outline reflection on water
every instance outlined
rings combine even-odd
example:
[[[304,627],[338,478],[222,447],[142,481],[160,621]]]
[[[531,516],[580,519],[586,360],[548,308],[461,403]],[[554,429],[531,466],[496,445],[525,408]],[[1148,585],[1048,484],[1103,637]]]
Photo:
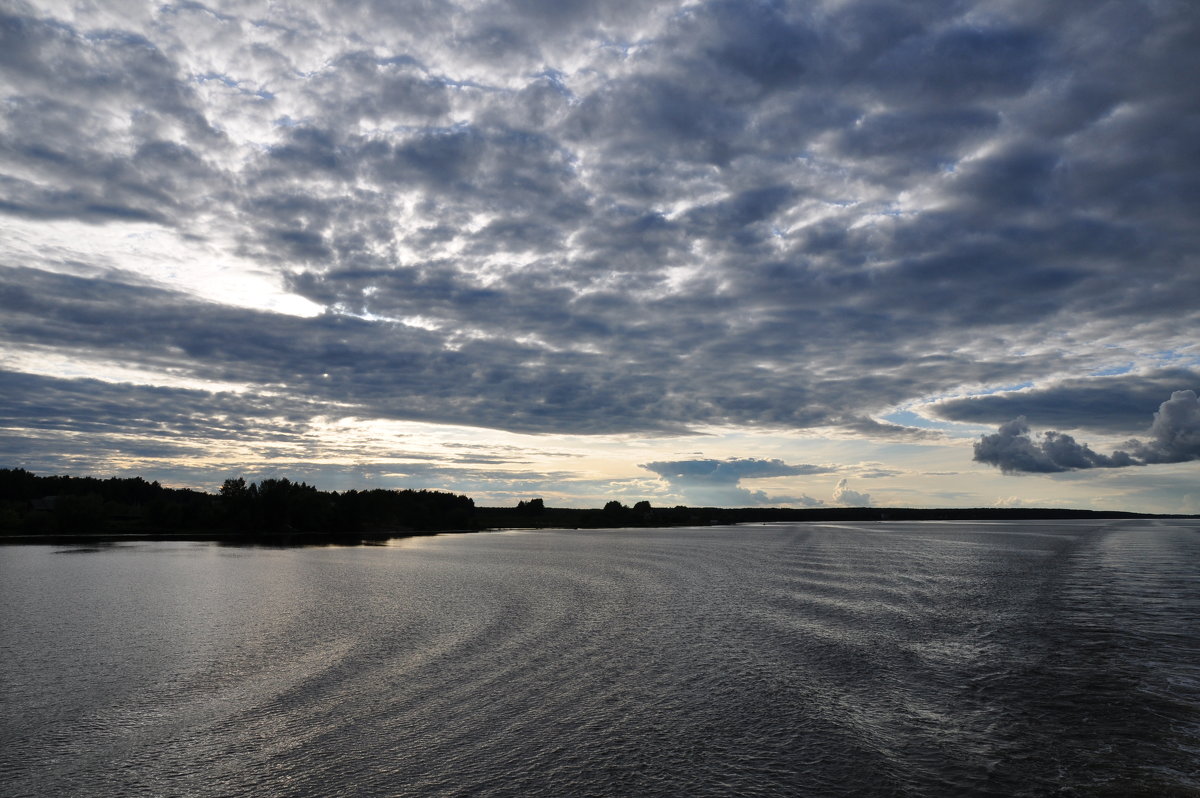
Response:
[[[6,713],[0,732],[0,792],[7,796],[241,795],[1200,795],[1200,653],[1194,619],[1200,616],[1200,535],[1195,524],[1180,522],[802,524],[798,525],[630,531],[539,531],[415,538],[362,548],[260,549],[162,541],[95,548],[11,547],[0,549],[0,677]]]

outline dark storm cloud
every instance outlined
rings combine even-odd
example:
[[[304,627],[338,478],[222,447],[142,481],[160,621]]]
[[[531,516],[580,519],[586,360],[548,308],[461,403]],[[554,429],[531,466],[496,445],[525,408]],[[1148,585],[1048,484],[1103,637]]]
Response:
[[[240,383],[267,404],[294,395],[299,418],[326,413],[478,425],[529,432],[680,432],[706,426],[836,427],[874,437],[932,435],[879,422],[876,416],[925,397],[1054,379],[1056,388],[943,403],[935,412],[950,420],[1000,422],[1024,414],[1032,425],[1140,434],[1127,423],[1146,396],[1196,385],[1080,379],[1139,353],[1184,351],[1197,324],[1200,106],[1194,88],[1200,37],[1197,15],[1181,4],[785,3],[426,3],[347,2],[297,10],[189,4],[131,8],[123,26],[80,10],[68,21],[13,3],[0,21],[0,218],[156,225],[254,261],[326,311],[307,319],[205,303],[115,274],[108,279],[73,278],[32,269],[68,270],[49,253],[37,264],[4,252],[1,334],[5,348],[47,349],[195,379]],[[1105,458],[1059,432],[1051,447],[1014,428],[996,442],[995,461],[1073,467]],[[1153,436],[1129,455],[1147,463],[1179,456],[1187,447]],[[189,417],[131,417],[130,428],[191,430]],[[60,423],[93,424],[83,406],[62,404]]]
[[[1120,448],[1109,455],[1097,454],[1086,444],[1077,443],[1072,436],[1050,430],[1035,438],[1031,435],[1029,426],[1023,417],[1001,425],[997,433],[983,436],[975,445],[975,460],[999,467],[1006,473],[1050,473],[1095,468],[1115,468],[1138,465],[1185,462],[1200,459],[1200,401],[1193,390],[1172,392],[1171,398],[1160,405],[1149,431],[1150,440],[1131,439],[1124,444],[1126,450]]]

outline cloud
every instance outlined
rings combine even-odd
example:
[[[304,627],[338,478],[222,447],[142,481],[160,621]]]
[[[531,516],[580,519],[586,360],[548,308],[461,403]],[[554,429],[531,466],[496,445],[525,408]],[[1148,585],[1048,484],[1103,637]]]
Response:
[[[743,478],[760,478],[828,473],[833,470],[829,467],[806,464],[791,465],[777,459],[765,460],[749,458],[737,458],[730,460],[719,460],[709,459],[659,462],[646,463],[643,467],[669,479],[673,478],[717,484],[734,483]]]
[[[838,425],[847,430],[860,433],[865,436],[892,438],[904,438],[912,440],[934,440],[944,438],[943,433],[933,430],[928,430],[889,423],[884,423],[868,417],[846,417],[838,420]]]
[[[1126,452],[1118,451],[1111,456],[1096,453],[1085,444],[1078,444],[1071,435],[1048,430],[1039,440],[1031,438],[1030,429],[1024,418],[1020,417],[1001,426],[996,434],[982,436],[974,445],[974,460],[1000,467],[1004,473],[1054,473],[1078,469],[1123,467],[1137,464]]]
[[[667,480],[673,490],[683,495],[689,503],[708,506],[798,505],[813,506],[823,503],[808,496],[768,496],[764,491],[752,491],[739,486],[741,479],[749,479],[818,474],[833,471],[829,467],[805,464],[789,464],[777,459],[765,460],[749,458],[728,460],[707,459],[651,462],[641,466]]]
[[[1174,368],[1107,376],[1058,380],[1045,386],[949,400],[927,405],[923,408],[939,418],[961,422],[999,424],[1022,415],[1033,426],[1061,429],[1084,428],[1112,434],[1132,434],[1144,431],[1149,412],[1162,401],[1161,397],[1186,386],[1200,386],[1200,373],[1188,369]]]
[[[1144,442],[1132,439],[1128,444],[1134,456],[1149,464],[1183,462],[1200,459],[1200,400],[1192,389],[1172,393],[1171,398],[1160,405],[1150,429],[1151,440]]]
[[[1197,19],[1184,4],[922,3],[852,0],[832,4],[701,2],[344,2],[324,6],[167,3],[113,10],[104,4],[75,4],[69,12],[11,1],[0,19],[0,351],[72,358],[80,394],[114,361],[154,379],[239,384],[248,401],[285,406],[298,427],[335,414],[480,426],[526,433],[671,435],[706,429],[814,430],[935,442],[936,433],[874,420],[928,398],[1031,382],[1045,388],[938,404],[942,418],[998,424],[1023,414],[1034,427],[1138,435],[1146,397],[1197,384],[1149,371],[1194,344],[1200,286],[1194,85]],[[224,306],[183,291],[191,290],[249,276],[317,306],[311,318],[269,312],[256,292]],[[126,415],[129,434],[181,434],[194,428],[193,416]],[[1102,462],[1059,437],[1055,461],[1040,440],[1032,463]],[[54,423],[86,433],[97,415],[66,402]],[[1084,379],[1127,358],[1144,378]],[[1138,459],[1180,456],[1151,435]],[[128,273],[140,252],[147,274]]]
[[[1147,441],[1133,439],[1124,444],[1128,450],[1115,450],[1111,456],[1095,452],[1086,444],[1077,443],[1072,436],[1054,431],[1048,431],[1037,437],[1031,435],[1029,425],[1023,417],[1001,425],[997,433],[983,436],[974,445],[974,460],[999,467],[1004,473],[1050,473],[1093,468],[1113,468],[1160,463],[1174,463],[1200,459],[1200,403],[1194,390],[1175,391],[1169,400],[1160,405],[1150,429],[1151,440]]]
[[[848,480],[844,478],[838,481],[832,495],[832,501],[846,506],[863,507],[871,506],[871,498],[869,494],[855,491],[848,488]]]

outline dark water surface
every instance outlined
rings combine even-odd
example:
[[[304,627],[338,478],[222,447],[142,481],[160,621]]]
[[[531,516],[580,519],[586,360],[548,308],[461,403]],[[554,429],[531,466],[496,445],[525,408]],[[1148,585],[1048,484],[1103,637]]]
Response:
[[[512,532],[399,540],[386,547],[279,549],[232,548],[210,543],[136,543],[97,548],[0,547],[0,796],[703,796],[1200,795],[1200,524],[1185,522],[1057,522],[814,524],[694,529]]]

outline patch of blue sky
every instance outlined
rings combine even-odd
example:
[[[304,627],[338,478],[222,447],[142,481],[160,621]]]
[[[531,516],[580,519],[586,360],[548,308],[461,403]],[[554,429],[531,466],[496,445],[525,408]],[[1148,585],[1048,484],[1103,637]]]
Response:
[[[1011,385],[1001,386],[980,391],[976,395],[990,395],[1021,390],[1034,387],[1034,383],[1030,381],[1020,383]]]
[[[230,88],[238,88],[239,82],[227,75],[211,71],[207,73],[193,75],[193,79],[199,83],[205,83],[211,81],[219,82]]]
[[[885,421],[895,424],[925,428],[932,428],[944,426],[940,423],[919,415],[909,410],[900,410],[881,417]]]
[[[974,435],[976,428],[980,426],[933,419],[921,415],[909,409],[900,409],[879,417],[881,421],[904,426],[945,432],[951,436],[960,435]]]
[[[274,93],[264,89],[250,89],[243,86],[242,82],[225,74],[211,71],[203,74],[193,74],[192,79],[196,82],[202,84],[215,81],[244,95],[251,96],[266,100],[275,99]]]
[[[1090,373],[1090,376],[1115,376],[1130,373],[1135,366],[1131,363],[1096,370]]]
[[[1200,352],[1194,351],[1181,351],[1174,349],[1168,349],[1152,353],[1151,358],[1161,365],[1184,366],[1193,366],[1200,365]]]

